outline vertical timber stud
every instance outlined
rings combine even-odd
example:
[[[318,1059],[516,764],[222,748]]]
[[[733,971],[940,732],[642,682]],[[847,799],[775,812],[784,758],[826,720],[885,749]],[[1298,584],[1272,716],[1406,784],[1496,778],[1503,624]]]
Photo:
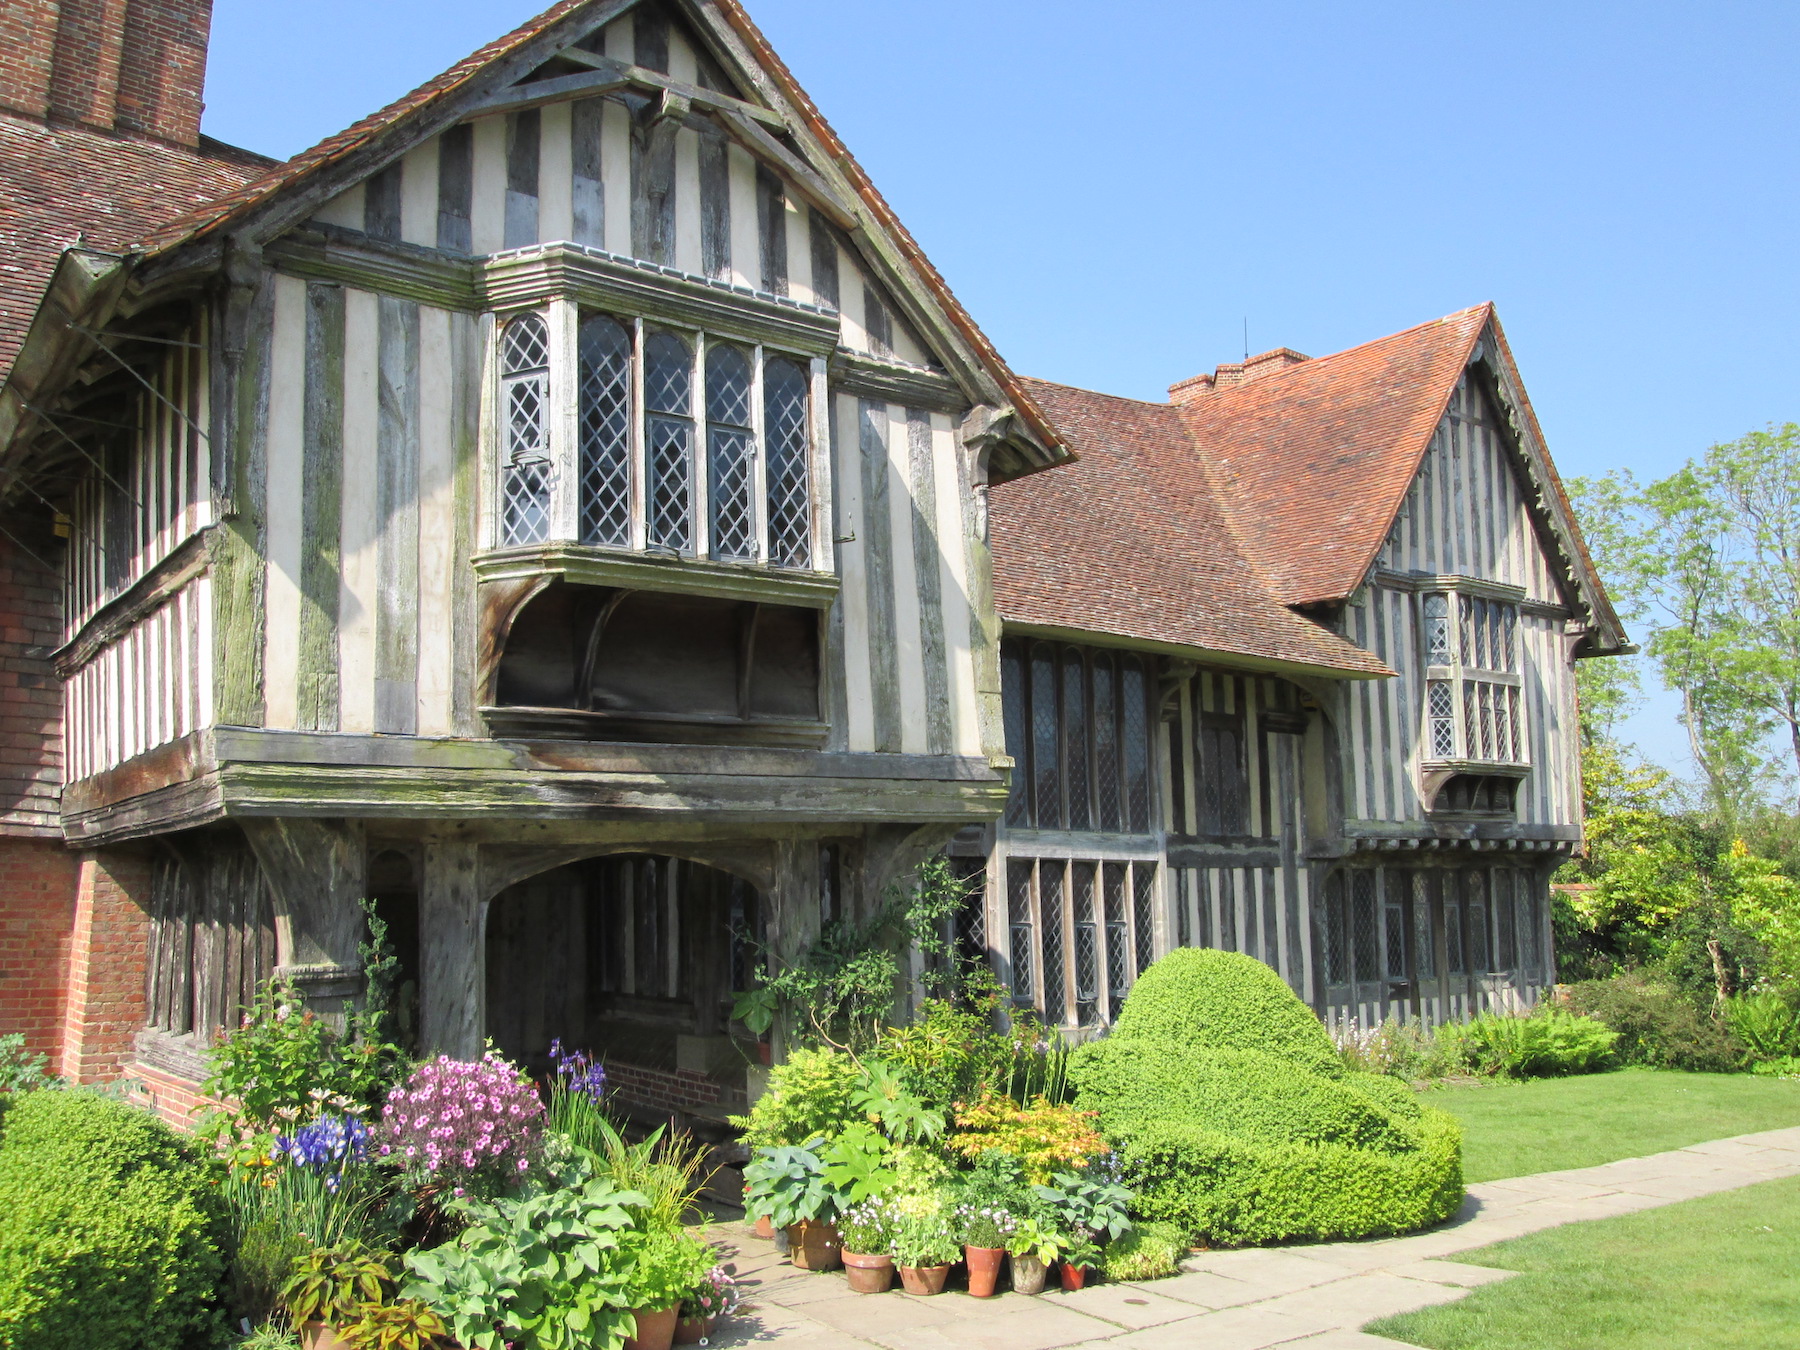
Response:
[[[478,845],[461,841],[432,839],[425,843],[420,895],[421,1025],[423,1051],[469,1060],[479,1057],[485,1026],[485,966],[483,904],[480,887]]]
[[[297,722],[301,730],[336,731],[339,723],[339,602],[341,551],[345,297],[342,287],[311,282],[307,287],[299,647],[297,681]]]
[[[270,349],[274,307],[274,282],[259,260],[234,244],[228,248],[225,266],[227,286],[220,325],[222,358],[213,372],[222,389],[212,400],[211,437],[216,510],[220,523],[210,542],[215,617],[213,662],[217,721],[227,725],[260,726],[264,724],[263,653],[266,612],[264,601],[266,537],[266,431],[268,422]]]
[[[366,848],[362,823],[356,820],[248,817],[241,823],[277,901],[277,975],[295,982],[312,1009],[335,1018],[343,1014],[346,1001],[363,993],[363,974],[358,948],[365,930],[360,902],[366,892]]]
[[[887,441],[891,432],[886,403],[859,399],[859,446],[863,493],[863,519],[857,524],[866,533],[865,548],[870,652],[875,751],[894,754],[901,750],[898,676],[893,657],[897,649],[897,622],[891,559],[890,482]]]
[[[782,968],[798,960],[820,933],[820,850],[815,839],[785,839],[774,842],[773,881],[768,897],[767,938],[773,961]],[[789,1025],[785,1019],[779,1019],[772,1030],[772,1053],[777,1062],[783,1059],[797,1029]]]
[[[376,612],[375,730],[380,733],[412,735],[417,731],[418,702],[420,382],[420,315],[417,303],[383,296],[379,302],[379,392],[377,457],[378,567]]]

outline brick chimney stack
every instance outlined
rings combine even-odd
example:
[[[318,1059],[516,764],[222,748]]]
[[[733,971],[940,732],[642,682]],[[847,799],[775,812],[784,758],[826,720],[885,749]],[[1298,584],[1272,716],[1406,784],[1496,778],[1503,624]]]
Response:
[[[1284,347],[1253,356],[1244,362],[1218,365],[1214,373],[1194,376],[1169,387],[1170,401],[1177,404],[1190,403],[1213,393],[1258,379],[1311,359],[1306,355]]]
[[[0,107],[38,120],[74,122],[103,131],[194,146],[198,142],[212,0],[0,0]]]

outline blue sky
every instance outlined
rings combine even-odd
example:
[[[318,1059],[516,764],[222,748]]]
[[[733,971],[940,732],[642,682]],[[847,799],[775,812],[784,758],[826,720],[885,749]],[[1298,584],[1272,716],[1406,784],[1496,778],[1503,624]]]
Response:
[[[1025,373],[1143,398],[1244,352],[1281,346],[1321,355],[1481,301],[1495,300],[1559,466],[1567,477],[1627,466],[1646,477],[1768,421],[1800,420],[1800,269],[1796,268],[1800,7],[1789,3],[1424,3],[1144,4],[1100,7],[1053,0],[910,0],[904,5],[746,0],[755,18],[1013,367]],[[365,115],[536,12],[533,0],[312,0],[303,23],[267,0],[216,0],[206,131],[264,153],[288,156]],[[1655,699],[1630,729],[1644,749],[1677,767],[1686,757],[1670,700]]]

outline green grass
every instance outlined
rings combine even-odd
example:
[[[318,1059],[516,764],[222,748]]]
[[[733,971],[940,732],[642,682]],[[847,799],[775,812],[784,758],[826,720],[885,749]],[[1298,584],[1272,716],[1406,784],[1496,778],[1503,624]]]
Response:
[[[1661,1152],[1712,1139],[1800,1125],[1800,1082],[1740,1075],[1625,1070],[1577,1077],[1432,1088],[1421,1099],[1454,1114],[1464,1125],[1464,1177],[1471,1182],[1591,1166],[1618,1159]]]
[[[1789,1178],[1618,1218],[1567,1225],[1456,1256],[1455,1261],[1524,1272],[1513,1279],[1480,1288],[1459,1302],[1370,1323],[1364,1330],[1434,1350],[1793,1350],[1800,1344],[1800,1178]]]

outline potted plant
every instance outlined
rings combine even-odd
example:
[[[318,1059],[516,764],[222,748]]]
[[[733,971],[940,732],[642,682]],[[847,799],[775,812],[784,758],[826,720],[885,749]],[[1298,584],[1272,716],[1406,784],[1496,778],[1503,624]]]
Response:
[[[440,1314],[419,1299],[406,1299],[390,1304],[363,1304],[355,1319],[339,1330],[339,1339],[353,1350],[429,1350],[450,1341],[449,1329]]]
[[[1016,1293],[1035,1294],[1042,1292],[1049,1269],[1061,1259],[1068,1245],[1067,1240],[1045,1219],[1029,1214],[1020,1218],[1007,1240],[1012,1286]]]
[[[891,1247],[895,1228],[900,1216],[891,1204],[877,1197],[869,1199],[842,1212],[837,1223],[843,1247],[841,1254],[851,1290],[860,1293],[884,1293],[891,1287],[894,1271]]]
[[[816,1150],[823,1140],[814,1140],[807,1146],[786,1146],[759,1148],[755,1159],[745,1170],[746,1180],[758,1189],[752,1212],[757,1216],[768,1214],[774,1226],[788,1231],[790,1260],[801,1269],[824,1271],[838,1268],[840,1246],[833,1220],[836,1210],[835,1197],[825,1181],[825,1167]]]
[[[733,1278],[722,1265],[714,1265],[682,1301],[680,1316],[675,1327],[674,1344],[696,1344],[709,1337],[719,1321],[736,1310],[741,1299]]]
[[[716,1263],[715,1253],[706,1245],[681,1231],[653,1230],[629,1244],[632,1260],[626,1279],[626,1299],[632,1307],[636,1330],[631,1340],[637,1350],[670,1350],[684,1300],[692,1293]]]
[[[344,1343],[336,1332],[358,1319],[365,1305],[385,1305],[394,1288],[394,1276],[382,1256],[359,1242],[315,1249],[303,1259],[281,1294],[281,1302],[299,1333],[305,1350],[340,1350]]]
[[[1016,1225],[1015,1217],[1000,1205],[991,1203],[965,1203],[958,1206],[954,1217],[963,1242],[963,1250],[969,1273],[969,1294],[982,1299],[995,1294],[1000,1268],[1006,1255],[1006,1243]]]
[[[937,1212],[907,1214],[896,1224],[891,1240],[892,1259],[899,1270],[904,1291],[918,1296],[942,1293],[951,1266],[960,1254],[960,1245],[950,1230],[941,1208]]]
[[[1066,1292],[1075,1292],[1084,1288],[1089,1276],[1100,1267],[1101,1249],[1089,1238],[1077,1235],[1069,1243],[1063,1252],[1063,1262],[1059,1269],[1061,1285]]]
[[[1096,1242],[1120,1237],[1131,1229],[1129,1210],[1134,1196],[1116,1180],[1116,1170],[1109,1159],[1098,1159],[1080,1172],[1062,1172],[1055,1174],[1050,1185],[1034,1186],[1034,1194],[1072,1241],[1063,1256],[1062,1281],[1065,1290],[1079,1289],[1084,1285],[1088,1272],[1098,1266],[1100,1253]]]

